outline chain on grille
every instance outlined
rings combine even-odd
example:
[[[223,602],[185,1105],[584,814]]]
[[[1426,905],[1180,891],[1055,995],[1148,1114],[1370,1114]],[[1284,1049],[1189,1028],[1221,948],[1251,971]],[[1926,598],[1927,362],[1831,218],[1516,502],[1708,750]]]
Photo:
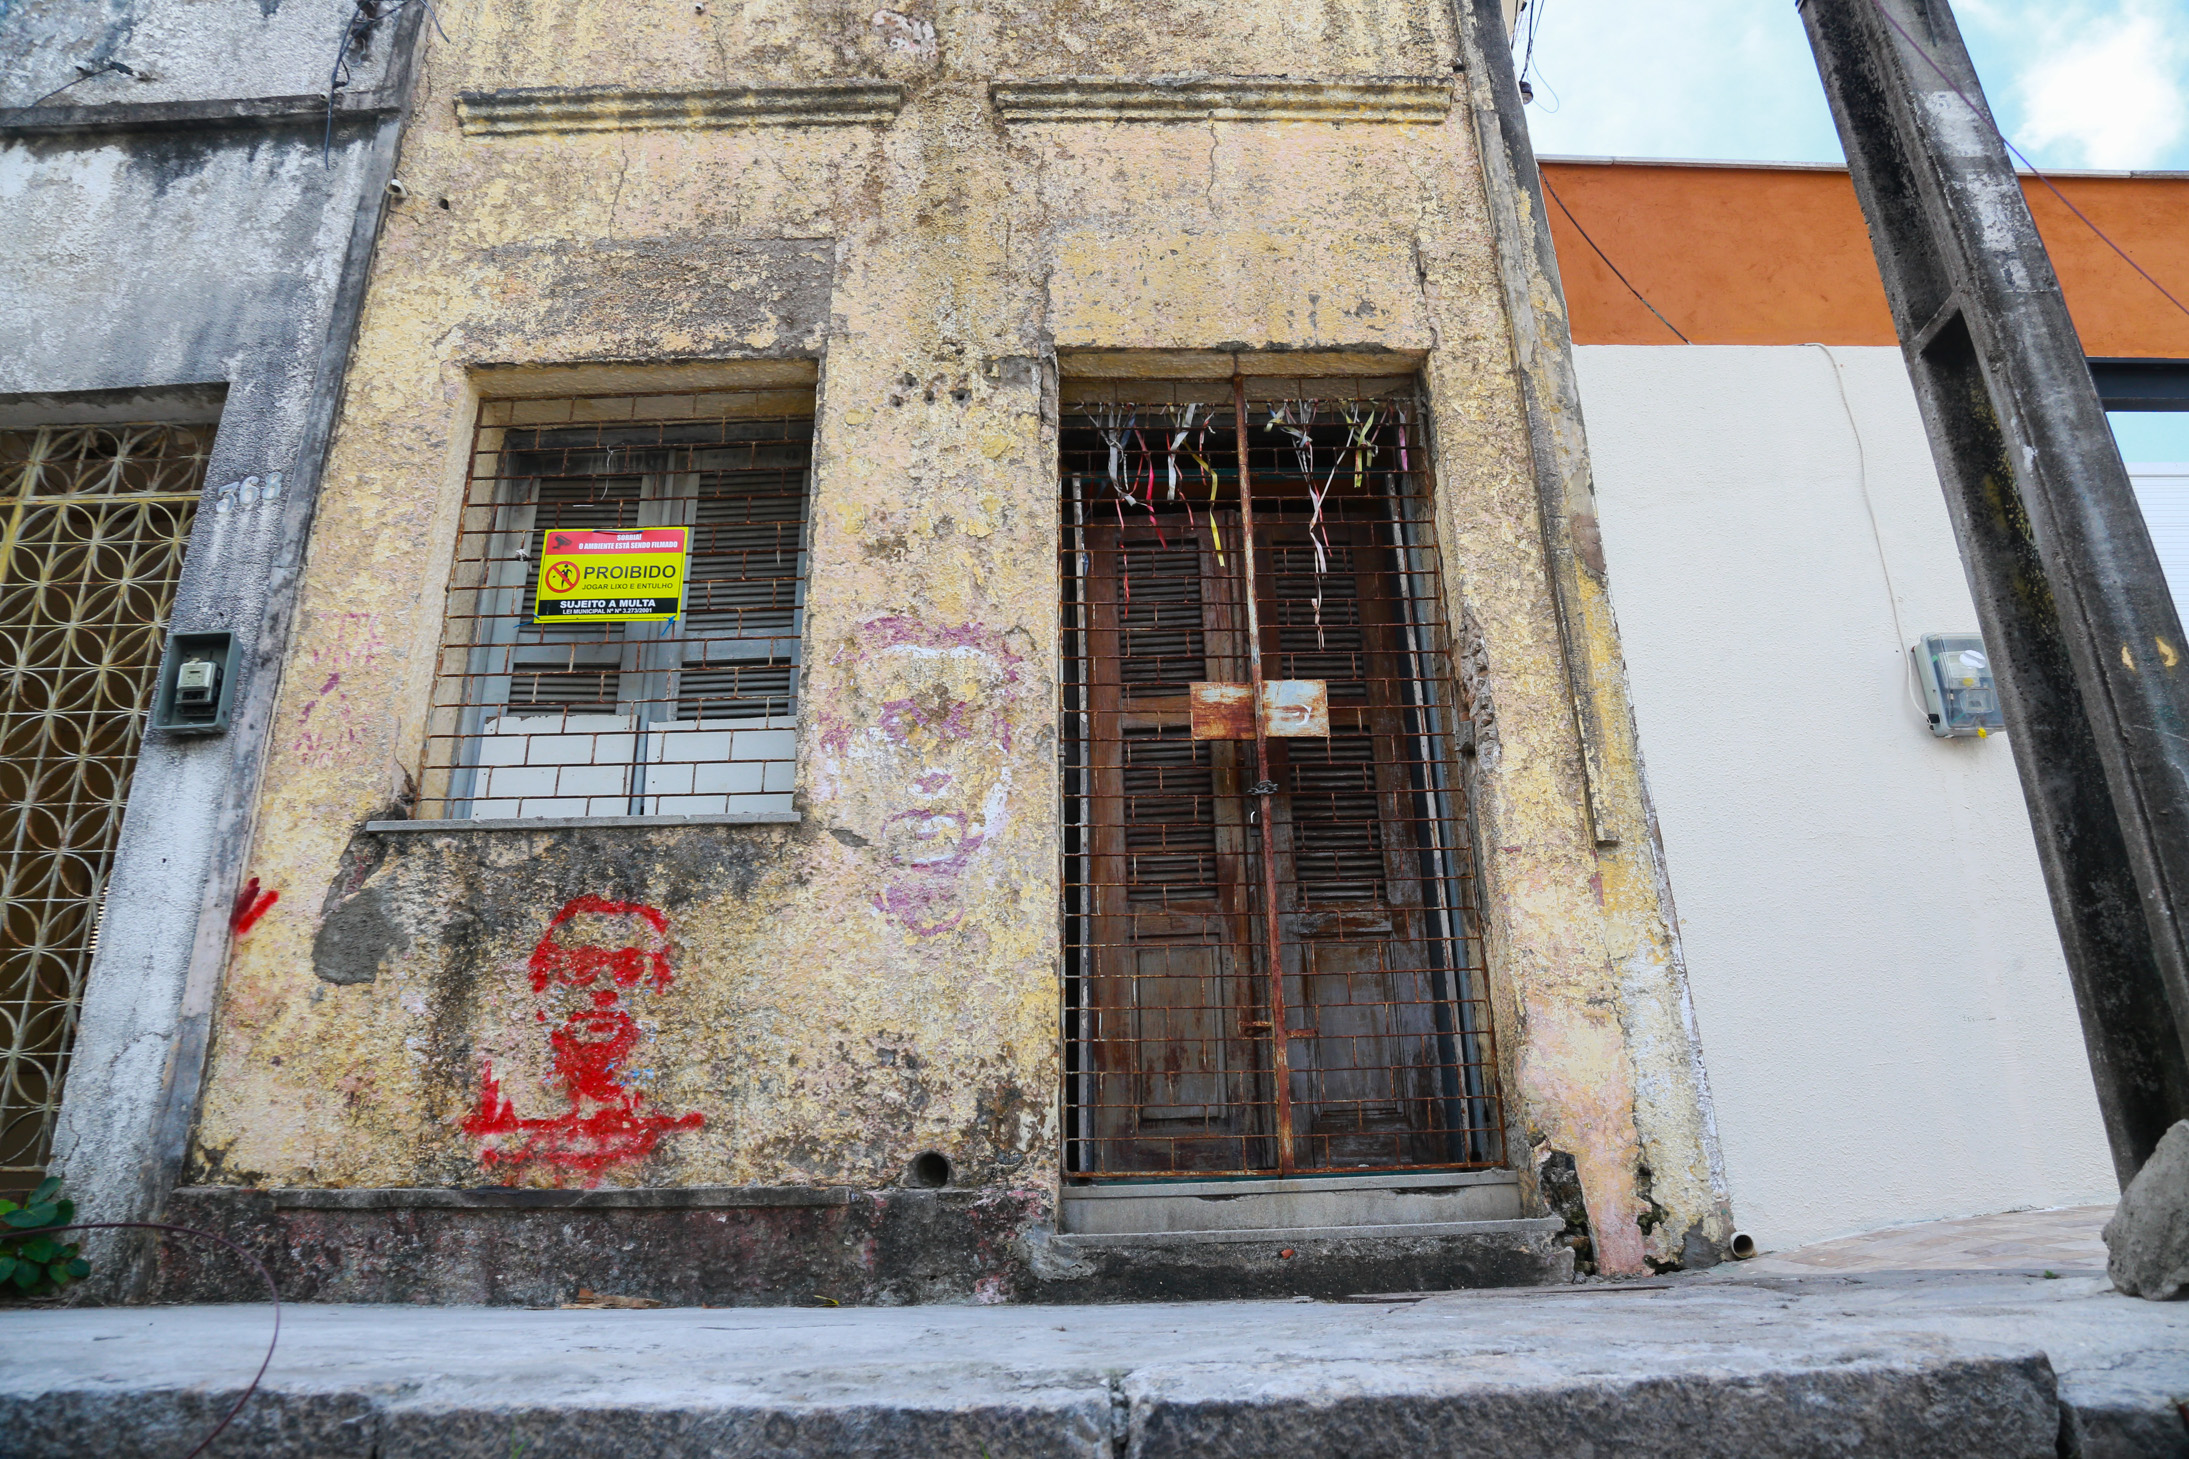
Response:
[[[1411,380],[1249,381],[1249,454],[1262,652],[1268,679],[1319,681],[1328,700],[1328,736],[1269,738],[1269,763],[1256,764],[1253,738],[1194,738],[1190,686],[1248,679],[1238,460],[1229,382],[1065,386],[1062,429],[1064,904],[1069,1175],[1079,1177],[1344,1171],[1501,1164],[1505,1149],[1477,926],[1457,687],[1452,672],[1422,415]],[[1258,815],[1273,817],[1280,982],[1269,980]],[[1288,1075],[1276,1075],[1275,1038],[1286,1039]]]
[[[46,1161],[132,772],[149,710],[164,632],[202,485],[212,426],[123,425],[0,432],[0,505],[6,524],[0,543],[0,654],[7,678],[0,688],[0,893],[8,933],[0,958],[0,1193],[34,1185]]]
[[[700,815],[787,812],[791,805],[806,561],[804,535],[812,436],[812,392],[806,391],[485,402],[479,416],[428,738],[420,816],[485,819],[562,816]],[[541,623],[537,617],[541,548],[551,531],[626,532],[669,527],[689,528],[689,564],[682,616],[671,622]]]

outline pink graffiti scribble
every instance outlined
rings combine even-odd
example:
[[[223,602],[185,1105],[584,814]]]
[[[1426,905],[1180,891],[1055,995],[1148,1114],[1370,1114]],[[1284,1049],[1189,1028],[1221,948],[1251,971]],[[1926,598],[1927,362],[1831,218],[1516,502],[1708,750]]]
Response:
[[[935,649],[967,648],[991,655],[1002,662],[1005,683],[1018,683],[1017,667],[1022,657],[1010,649],[1003,634],[977,624],[933,625],[905,616],[887,616],[870,620],[860,627],[868,648],[883,649],[902,646]],[[837,663],[861,656],[859,649],[839,652]]]
[[[974,735],[974,728],[969,721],[970,706],[964,701],[953,702],[947,711],[940,714],[908,698],[884,703],[880,722],[884,732],[901,745],[909,740],[915,728],[925,729],[939,740],[964,740]]]
[[[959,897],[959,881],[986,839],[964,812],[917,810],[901,811],[889,817],[884,826],[884,846],[898,870],[872,900],[873,905],[918,937],[929,938],[955,929],[965,919]]]
[[[968,883],[985,847],[1005,823],[1011,808],[1010,754],[1018,713],[1023,659],[1003,634],[979,624],[938,625],[903,616],[883,616],[862,623],[834,657],[856,687],[847,702],[871,706],[856,720],[824,716],[819,740],[828,760],[820,774],[824,795],[834,796],[845,782],[866,787],[887,808],[876,840],[882,866],[869,903],[916,938],[936,938],[966,922]]]
[[[586,1004],[576,1008],[550,1036],[554,1073],[569,1104],[566,1112],[545,1118],[519,1117],[490,1064],[483,1065],[480,1097],[462,1129],[480,1143],[479,1160],[486,1170],[507,1167],[514,1173],[537,1164],[584,1173],[593,1184],[608,1167],[650,1155],[664,1134],[701,1128],[704,1117],[696,1111],[677,1116],[648,1112],[645,1093],[622,1082],[624,1065],[644,1037],[636,1021],[622,1005],[619,991],[650,983],[658,995],[674,981],[668,957],[666,915],[651,906],[588,895],[570,900],[551,921],[527,963],[531,987],[536,996],[557,987],[589,991]],[[632,919],[623,946],[567,945],[560,935],[565,924],[581,914]],[[536,1010],[536,1021],[545,1022],[545,1010]]]
[[[300,730],[307,726],[313,713],[323,701],[325,696],[331,692],[340,684],[341,675],[338,671],[329,675],[326,681],[317,692],[318,697],[304,705],[298,717],[298,725]]]
[[[346,612],[314,624],[303,646],[297,674],[323,678],[320,686],[300,708],[289,749],[300,763],[325,769],[357,755],[373,732],[363,716],[352,712],[345,675],[374,664],[387,645],[380,631],[379,614]]]
[[[872,903],[877,909],[894,918],[916,937],[928,938],[952,931],[963,922],[965,914],[960,904],[954,882],[942,879],[922,880],[900,878],[884,886],[875,896]]]
[[[916,809],[895,813],[885,820],[885,837],[891,845],[894,859],[904,864],[936,867],[960,871],[984,842],[985,834],[969,831],[970,819],[965,813]]]

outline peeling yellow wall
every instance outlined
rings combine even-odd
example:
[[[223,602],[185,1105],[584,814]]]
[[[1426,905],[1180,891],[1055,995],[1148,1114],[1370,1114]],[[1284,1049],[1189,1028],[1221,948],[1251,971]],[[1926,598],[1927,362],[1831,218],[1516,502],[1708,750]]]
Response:
[[[1493,982],[1515,1134],[1577,1158],[1606,1266],[1633,1271],[1643,1255],[1637,1091],[1665,1086],[1625,1027],[1631,982],[1672,984],[1661,900],[1648,878],[1605,868],[1588,828],[1524,424],[1464,93],[1446,120],[1006,122],[988,95],[989,79],[1071,75],[1451,78],[1457,45],[1443,4],[980,4],[894,14],[809,0],[612,7],[561,0],[444,0],[425,65],[329,465],[263,792],[252,871],[283,899],[233,950],[195,1150],[202,1181],[355,1187],[477,1183],[479,1147],[462,1129],[482,1057],[526,1069],[541,1008],[524,970],[549,921],[573,896],[660,887],[673,984],[632,997],[651,1050],[654,1108],[703,1118],[604,1178],[619,1184],[889,1183],[919,1150],[941,1149],[975,1182],[1054,1188],[1058,1147],[1055,364],[1058,350],[1241,351],[1248,371],[1286,372],[1270,351],[1371,351],[1423,372],[1435,413],[1439,506],[1453,622],[1468,621],[1485,726],[1479,793]],[[798,361],[820,362],[797,827],[407,833],[361,872],[357,833],[418,771],[471,425],[481,395],[776,381]],[[641,126],[467,136],[456,95],[536,86],[640,90],[817,84],[859,77],[904,85],[895,119],[866,125]],[[314,973],[312,944],[331,886],[362,874],[403,889],[406,921],[371,979],[335,985]],[[947,885],[923,882],[890,853],[911,777],[942,760],[965,787],[982,839]],[[1658,1202],[1681,1230],[1710,1211],[1701,1135],[1652,1147]],[[983,733],[946,743],[884,732],[881,706],[905,698],[969,706]],[[1631,746],[1619,746],[1623,793],[1638,801]]]

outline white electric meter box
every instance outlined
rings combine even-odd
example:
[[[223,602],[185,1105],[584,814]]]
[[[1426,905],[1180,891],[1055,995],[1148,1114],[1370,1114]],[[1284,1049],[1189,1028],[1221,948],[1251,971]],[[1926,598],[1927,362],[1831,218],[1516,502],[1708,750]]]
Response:
[[[1910,650],[1925,702],[1929,729],[1935,737],[1987,736],[2005,731],[2000,701],[1987,653],[1979,636],[1972,634],[1928,634]]]

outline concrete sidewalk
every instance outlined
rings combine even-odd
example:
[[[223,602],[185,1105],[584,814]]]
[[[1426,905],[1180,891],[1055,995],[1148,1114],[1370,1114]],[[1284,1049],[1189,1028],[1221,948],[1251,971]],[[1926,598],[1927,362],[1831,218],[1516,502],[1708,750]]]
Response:
[[[239,1455],[513,1456],[907,1454],[984,1456],[1539,1455],[2189,1455],[2189,1306],[2122,1299],[2085,1264],[2052,1278],[2027,1270],[1759,1272],[1751,1265],[1661,1280],[1355,1300],[1073,1307],[574,1310],[289,1306],[267,1381],[215,1452]],[[224,1306],[0,1312],[0,1449],[10,1456],[181,1456],[226,1409],[265,1351],[270,1308]]]

